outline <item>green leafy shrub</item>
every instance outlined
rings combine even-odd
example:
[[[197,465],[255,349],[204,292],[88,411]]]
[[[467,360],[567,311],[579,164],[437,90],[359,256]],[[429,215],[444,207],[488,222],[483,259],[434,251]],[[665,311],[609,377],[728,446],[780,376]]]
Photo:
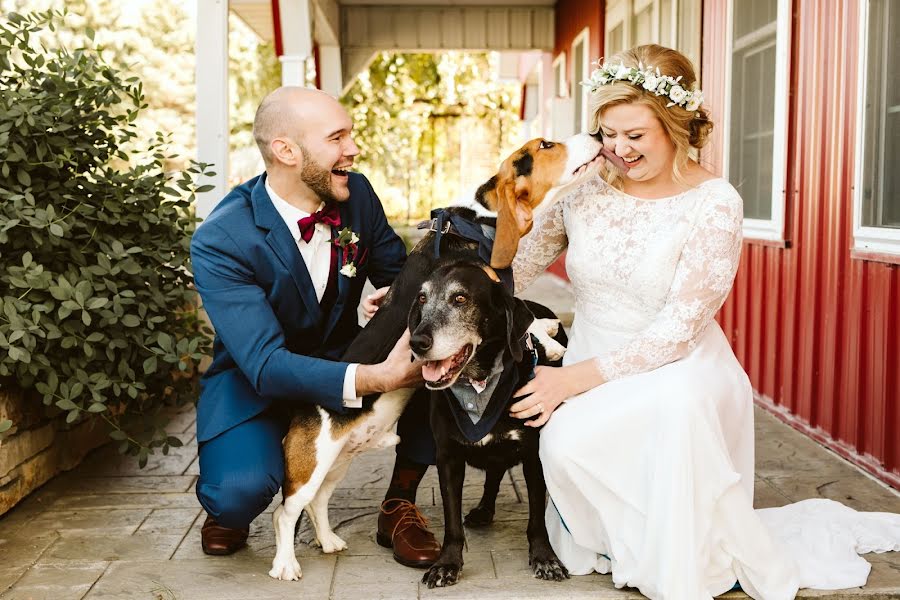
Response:
[[[0,20],[0,290],[0,382],[36,392],[46,403],[66,412],[69,423],[92,413],[110,423],[112,438],[120,441],[120,451],[138,455],[142,465],[154,448],[181,445],[178,439],[165,434],[161,407],[195,399],[196,365],[211,346],[210,332],[199,316],[190,270],[189,241],[195,225],[191,202],[196,192],[194,181],[208,166],[195,164],[185,172],[164,173],[164,137],[146,142],[150,151],[128,155],[122,148],[134,146],[134,119],[144,106],[140,81],[125,78],[91,49],[45,49],[34,39],[65,16],[53,11],[28,15],[10,14]]]

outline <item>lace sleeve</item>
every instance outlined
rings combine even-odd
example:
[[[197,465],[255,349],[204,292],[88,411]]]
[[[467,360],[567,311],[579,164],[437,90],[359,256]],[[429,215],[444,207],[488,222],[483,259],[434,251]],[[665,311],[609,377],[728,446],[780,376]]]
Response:
[[[665,304],[651,323],[624,346],[594,359],[601,374],[607,381],[630,375],[649,371],[684,357],[689,353],[724,302],[732,286],[741,255],[742,200],[733,192],[727,196],[710,198],[701,211],[681,254]]]
[[[546,209],[537,213],[532,230],[521,239],[512,267],[515,281],[515,292],[518,294],[528,287],[542,272],[558,258],[568,245],[568,238],[566,234],[564,222],[564,207],[565,201],[561,198]]]

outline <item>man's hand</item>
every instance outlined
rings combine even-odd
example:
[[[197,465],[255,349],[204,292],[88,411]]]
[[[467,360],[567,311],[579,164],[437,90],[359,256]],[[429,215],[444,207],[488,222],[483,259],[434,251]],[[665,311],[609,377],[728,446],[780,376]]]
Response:
[[[356,388],[359,395],[365,395],[376,392],[388,392],[402,388],[417,387],[424,382],[421,372],[423,361],[411,361],[412,352],[409,346],[410,333],[408,328],[397,342],[387,358],[381,363],[374,365],[359,365],[356,372]]]
[[[371,294],[365,297],[362,303],[362,309],[364,317],[367,321],[372,318],[379,308],[390,286],[386,286],[378,289]]]

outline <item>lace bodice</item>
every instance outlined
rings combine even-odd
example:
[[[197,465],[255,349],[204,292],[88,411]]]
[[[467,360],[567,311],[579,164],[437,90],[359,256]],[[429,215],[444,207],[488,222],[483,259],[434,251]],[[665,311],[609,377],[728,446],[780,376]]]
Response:
[[[518,292],[525,288],[568,247],[566,266],[574,288],[576,316],[603,330],[618,333],[627,341],[595,358],[599,370],[606,381],[648,371],[686,356],[724,302],[730,290],[738,266],[741,249],[742,200],[734,188],[724,179],[713,179],[677,196],[656,200],[643,200],[620,192],[596,176],[568,192],[536,217],[534,229],[522,239],[513,267]]]

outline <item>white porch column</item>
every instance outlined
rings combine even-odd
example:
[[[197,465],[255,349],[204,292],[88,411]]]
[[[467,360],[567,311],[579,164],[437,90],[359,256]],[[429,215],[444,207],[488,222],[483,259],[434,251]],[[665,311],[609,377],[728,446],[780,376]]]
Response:
[[[214,176],[201,178],[200,185],[214,185],[213,190],[198,195],[195,206],[197,215],[201,218],[205,218],[226,193],[229,155],[228,30],[228,0],[198,0],[197,12],[196,59],[196,117],[197,157],[200,162],[213,164]]]
[[[321,89],[332,96],[339,97],[342,91],[343,87],[340,47],[336,45],[321,45],[319,48],[319,77]]]
[[[281,80],[282,86],[306,86],[306,56],[298,55],[284,55],[279,57],[282,76]]]
[[[278,0],[282,36],[283,54],[280,58],[282,69],[282,85],[304,86],[306,74],[305,60],[313,54],[312,21],[312,9],[310,0]]]

